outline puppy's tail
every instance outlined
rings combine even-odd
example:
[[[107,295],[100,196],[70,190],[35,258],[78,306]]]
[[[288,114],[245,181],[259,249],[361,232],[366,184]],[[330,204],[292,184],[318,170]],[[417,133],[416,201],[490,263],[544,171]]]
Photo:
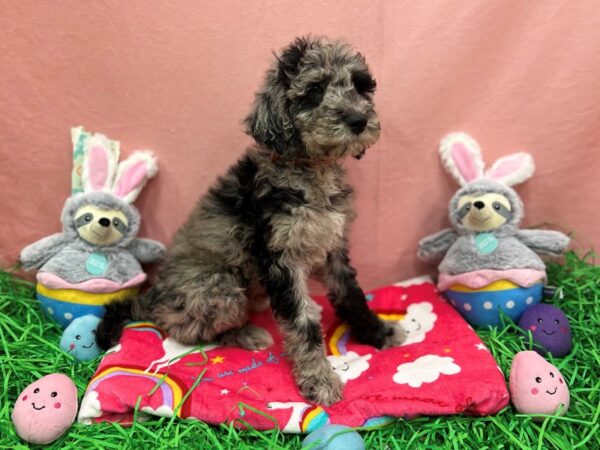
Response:
[[[98,326],[96,334],[96,340],[99,347],[105,350],[117,344],[121,336],[123,326],[129,321],[134,320],[134,316],[138,320],[136,312],[139,308],[140,297],[131,297],[123,300],[114,301],[105,306],[106,311]]]

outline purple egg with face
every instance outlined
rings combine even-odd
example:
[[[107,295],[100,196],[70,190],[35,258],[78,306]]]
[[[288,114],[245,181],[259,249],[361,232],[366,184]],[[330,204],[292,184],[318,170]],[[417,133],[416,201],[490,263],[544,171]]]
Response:
[[[544,356],[549,351],[554,357],[562,357],[569,353],[572,347],[572,339],[570,325],[568,319],[562,311],[556,307],[546,304],[537,304],[527,309],[523,314],[519,322],[519,327],[526,331],[531,331],[533,339],[536,344],[539,344],[533,349]]]

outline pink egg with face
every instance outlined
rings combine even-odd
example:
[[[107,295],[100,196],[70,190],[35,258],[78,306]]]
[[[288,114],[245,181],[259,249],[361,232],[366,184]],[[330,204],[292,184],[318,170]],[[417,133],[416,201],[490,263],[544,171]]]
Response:
[[[561,414],[565,414],[569,406],[570,400],[569,389],[563,376],[557,368],[548,362],[535,351],[523,351],[516,354],[512,362],[509,382],[510,388],[511,400],[518,412],[528,414],[554,414],[562,403]]]
[[[47,444],[59,438],[74,422],[77,411],[77,388],[69,377],[63,374],[51,374],[45,376],[26,387],[17,399],[12,415],[12,419],[18,435],[25,441],[36,444]]]

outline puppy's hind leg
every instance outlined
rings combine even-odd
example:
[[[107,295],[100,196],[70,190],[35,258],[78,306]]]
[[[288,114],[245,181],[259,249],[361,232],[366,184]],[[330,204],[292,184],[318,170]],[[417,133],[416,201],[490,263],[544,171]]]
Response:
[[[335,309],[338,316],[349,324],[353,335],[362,343],[379,348],[391,347],[400,345],[406,340],[406,332],[398,322],[386,322],[377,317],[375,313],[368,308],[364,293],[358,284],[355,271],[350,264],[347,249],[343,246],[331,252],[328,256],[325,269],[325,282],[329,290],[328,297]]]
[[[222,265],[203,264],[195,267],[188,266],[184,271],[177,267],[170,271],[167,267],[161,274],[155,286],[161,290],[161,300],[153,307],[153,315],[157,324],[163,328],[177,341],[187,345],[212,342],[225,332],[241,328],[248,320],[248,305],[244,287],[237,276]]]
[[[224,346],[240,347],[249,350],[262,350],[268,348],[273,344],[273,340],[271,334],[266,330],[260,327],[247,323],[247,324],[237,329],[233,329],[226,332],[218,339]]]

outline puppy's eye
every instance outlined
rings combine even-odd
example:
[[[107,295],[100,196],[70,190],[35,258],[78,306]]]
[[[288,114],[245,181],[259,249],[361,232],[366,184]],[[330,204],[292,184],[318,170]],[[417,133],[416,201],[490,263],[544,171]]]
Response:
[[[471,207],[470,203],[469,205],[468,203],[465,207],[466,212],[467,211],[470,211]]]
[[[113,224],[116,228],[117,227],[120,225],[120,220],[116,218],[114,218],[113,220]]]
[[[322,85],[317,83],[313,83],[307,87],[304,95],[301,100],[303,107],[309,109],[317,107],[321,102],[324,96],[325,89]]]
[[[376,86],[376,82],[371,76],[368,72],[356,72],[352,74],[352,82],[356,90],[360,94],[372,94],[375,90]]]
[[[93,218],[94,217],[90,214],[86,214],[84,217],[84,219],[86,222],[90,222]]]
[[[502,208],[501,207],[499,203],[495,202],[493,205],[493,208],[498,211]]]
[[[320,85],[316,84],[312,84],[306,91],[306,95],[309,96],[321,96],[323,93],[323,89]]]

